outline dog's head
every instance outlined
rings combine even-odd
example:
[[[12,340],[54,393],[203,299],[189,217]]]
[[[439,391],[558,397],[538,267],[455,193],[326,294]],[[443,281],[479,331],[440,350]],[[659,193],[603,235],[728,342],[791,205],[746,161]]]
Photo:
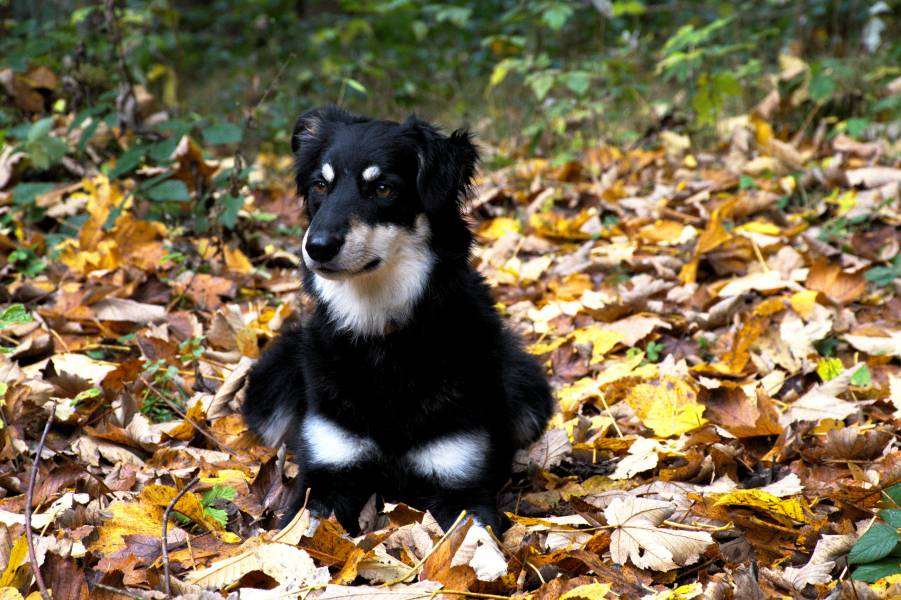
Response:
[[[298,119],[292,137],[298,191],[305,199],[305,208],[310,221],[303,243],[303,260],[309,270],[326,279],[343,280],[375,273],[389,267],[411,249],[411,245],[428,246],[431,253],[468,256],[471,236],[460,213],[460,205],[469,190],[478,157],[468,131],[456,131],[447,137],[427,123],[414,117],[403,123],[375,120],[351,114],[336,107],[326,107],[307,112]]]

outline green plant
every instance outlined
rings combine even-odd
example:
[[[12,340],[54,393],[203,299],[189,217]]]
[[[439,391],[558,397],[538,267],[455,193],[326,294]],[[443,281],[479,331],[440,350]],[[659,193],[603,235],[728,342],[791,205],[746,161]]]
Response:
[[[215,521],[224,528],[227,524],[228,518],[227,511],[220,506],[226,502],[234,500],[237,495],[237,491],[233,487],[217,484],[208,490],[201,496],[200,501],[205,516]],[[187,526],[193,523],[192,519],[177,511],[173,511],[173,515],[182,526]]]
[[[873,524],[857,541],[848,555],[848,564],[857,566],[851,575],[855,579],[870,582],[892,575],[901,574],[901,553],[899,529],[901,525],[901,501],[901,484],[896,484],[883,491],[895,508],[884,508],[878,511],[879,522]]]
[[[178,376],[178,368],[172,365],[167,365],[164,358],[146,362],[143,364],[142,376],[150,380],[153,386],[146,386],[142,395],[140,409],[142,413],[154,422],[164,422],[174,420],[178,415],[171,405],[182,406],[184,398],[178,393],[170,393],[169,389]]]
[[[662,353],[664,349],[664,345],[662,342],[654,341],[650,341],[647,345],[645,351],[647,358],[648,362],[658,362],[662,357]]]
[[[23,304],[10,304],[0,312],[0,330],[14,326],[34,321],[34,317],[29,313]]]
[[[901,252],[891,260],[887,266],[878,266],[870,268],[865,274],[865,278],[880,287],[886,287],[890,285],[901,276]]]
[[[18,248],[9,254],[8,259],[9,263],[19,272],[28,277],[35,277],[45,269],[46,265],[45,261],[41,260],[33,250],[29,248]]]

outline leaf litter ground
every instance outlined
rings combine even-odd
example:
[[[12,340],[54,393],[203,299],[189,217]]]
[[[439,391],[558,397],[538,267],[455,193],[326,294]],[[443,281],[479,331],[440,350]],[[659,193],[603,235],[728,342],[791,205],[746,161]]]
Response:
[[[247,194],[234,231],[196,237],[147,217],[146,205],[132,194],[135,176],[112,181],[101,174],[41,191],[35,200],[48,217],[0,237],[4,247],[44,248],[53,223],[79,216],[80,232],[57,247],[38,276],[3,268],[4,293],[10,301],[2,314],[2,437],[0,471],[0,598],[37,594],[35,566],[55,599],[148,597],[215,598],[619,598],[897,597],[901,590],[897,553],[901,472],[896,425],[901,415],[901,277],[898,143],[819,137],[797,144],[778,140],[768,123],[753,119],[732,124],[716,154],[692,153],[691,139],[668,131],[650,148],[598,147],[563,165],[532,158],[484,175],[469,209],[479,241],[474,260],[495,290],[499,310],[546,366],[560,407],[543,438],[516,457],[512,481],[499,498],[512,526],[497,537],[463,519],[448,533],[414,506],[370,504],[359,518],[364,534],[353,539],[335,522],[300,514],[284,531],[273,529],[297,469],[279,451],[259,445],[237,414],[248,369],[285,321],[310,310],[297,276],[300,211],[287,178],[256,164],[260,185]],[[169,175],[193,195],[223,168],[187,136],[177,145]],[[26,537],[26,494],[44,424],[54,417],[41,452],[31,506],[33,560]],[[0,189],[0,205],[8,207],[13,195]]]

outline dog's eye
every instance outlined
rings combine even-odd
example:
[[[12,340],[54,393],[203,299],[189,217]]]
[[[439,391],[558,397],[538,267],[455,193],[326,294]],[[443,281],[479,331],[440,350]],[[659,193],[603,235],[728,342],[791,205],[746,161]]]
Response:
[[[328,188],[327,184],[324,181],[319,180],[312,182],[311,188],[314,192],[323,194],[327,192]]]
[[[386,198],[390,196],[393,191],[392,186],[385,184],[379,184],[376,188],[376,193],[377,197],[382,198]]]

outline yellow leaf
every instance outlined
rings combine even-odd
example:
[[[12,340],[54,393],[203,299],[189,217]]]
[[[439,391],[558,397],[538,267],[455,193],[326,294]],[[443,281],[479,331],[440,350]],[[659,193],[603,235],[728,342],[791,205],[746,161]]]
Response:
[[[683,380],[672,376],[665,376],[661,381],[636,385],[626,399],[644,425],[654,430],[655,436],[666,437],[680,435],[703,425],[707,421],[702,417],[705,407],[696,402],[697,394],[690,384]]]
[[[0,589],[0,600],[23,600],[22,594],[14,587],[4,587]]]
[[[898,588],[895,586],[901,586],[901,574],[894,574],[896,575],[891,575],[881,578],[870,586],[874,591],[881,592],[887,592],[890,590],[894,591]],[[881,597],[889,597],[887,596],[878,596]]]
[[[814,290],[804,290],[793,294],[790,298],[790,304],[794,311],[805,320],[810,319],[814,309],[818,292]]]
[[[252,264],[245,254],[238,248],[232,249],[229,245],[224,245],[223,249],[226,265],[229,271],[242,274],[248,274],[253,272],[254,268]]]
[[[636,352],[632,357],[628,357],[622,360],[606,365],[604,370],[600,373],[596,380],[599,387],[615,382],[626,377],[644,377],[651,372],[656,372],[656,365],[648,364],[649,369],[644,369],[638,365],[644,360],[644,352]]]
[[[217,471],[215,475],[206,476],[200,477],[200,482],[205,485],[213,486],[218,485],[225,485],[234,487],[252,481],[253,478],[242,471],[235,469],[222,469]]]
[[[757,509],[782,521],[789,520],[804,523],[810,523],[814,522],[806,514],[804,507],[798,498],[792,498],[782,499],[765,491],[754,489],[737,490],[721,495],[716,501],[717,506],[743,506]]]
[[[498,217],[487,222],[480,226],[478,230],[478,235],[487,240],[497,240],[510,233],[521,233],[521,223],[516,219],[508,217]]]
[[[201,524],[211,531],[225,529],[219,522],[207,516],[200,501],[199,497],[192,492],[187,492],[177,502],[174,509],[197,523]],[[179,492],[173,487],[162,485],[149,485],[142,490],[139,497],[142,502],[165,509]]]
[[[757,143],[764,148],[768,147],[774,136],[771,126],[764,120],[755,114],[752,114],[750,120],[755,130],[755,135]]]
[[[586,209],[573,217],[566,217],[554,212],[542,213],[535,212],[530,216],[529,225],[537,234],[544,237],[568,240],[585,240],[590,238],[591,234],[581,231],[581,227],[590,219],[597,216],[597,211],[593,209]]]
[[[88,549],[101,554],[110,554],[126,548],[124,536],[134,534],[143,534],[157,537],[161,535],[163,508],[145,503],[116,501],[111,504],[106,508],[106,512],[111,513],[112,518],[104,522],[98,529],[99,537],[90,543]]]
[[[782,177],[779,181],[780,187],[785,194],[790,195],[795,191],[797,183],[795,177],[789,175]]]
[[[844,366],[841,360],[837,358],[823,358],[818,362],[816,370],[822,381],[828,381],[840,375],[844,370]]]
[[[608,583],[593,583],[591,584],[581,585],[567,592],[560,597],[560,600],[599,600],[605,598],[612,586]]]
[[[17,587],[25,581],[18,581],[22,578],[16,576],[19,569],[25,561],[28,550],[26,537],[22,534],[10,551],[6,567],[0,578],[0,586],[4,587],[11,586]]]
[[[234,544],[238,544],[243,541],[241,537],[234,533],[229,531],[213,531],[213,534],[220,540],[226,543]]]
[[[555,350],[569,340],[571,336],[567,335],[562,337],[555,338],[550,341],[540,342],[531,345],[527,348],[530,353],[537,355],[541,355],[546,354]]]
[[[657,594],[649,597],[652,600],[690,600],[703,595],[703,585],[697,582],[680,586],[672,590],[665,590]]]
[[[771,223],[760,221],[751,221],[736,228],[737,231],[742,231],[756,233],[773,236],[777,236],[781,234],[781,228]]]
[[[563,413],[571,413],[577,411],[582,402],[589,398],[596,397],[600,394],[597,383],[591,378],[586,377],[578,380],[572,384],[560,388],[556,392],[560,408]]]
[[[653,223],[646,225],[639,230],[639,236],[645,241],[649,243],[662,244],[679,244],[684,243],[695,237],[697,233],[693,227],[687,226],[679,221],[658,219]],[[690,230],[686,235],[686,229]]]
[[[199,424],[206,420],[206,415],[204,410],[202,401],[198,400],[190,407],[186,413],[186,418],[174,428],[164,434],[171,439],[177,439],[183,441],[190,441],[193,437],[195,432],[193,423]]]
[[[837,201],[838,207],[837,215],[843,215],[853,209],[857,204],[857,197],[856,192],[852,190],[845,193],[838,197]]]
[[[590,327],[574,330],[573,335],[576,344],[581,344],[590,343],[592,346],[592,355],[590,363],[593,365],[601,362],[606,354],[624,338],[623,334],[595,325]]]

